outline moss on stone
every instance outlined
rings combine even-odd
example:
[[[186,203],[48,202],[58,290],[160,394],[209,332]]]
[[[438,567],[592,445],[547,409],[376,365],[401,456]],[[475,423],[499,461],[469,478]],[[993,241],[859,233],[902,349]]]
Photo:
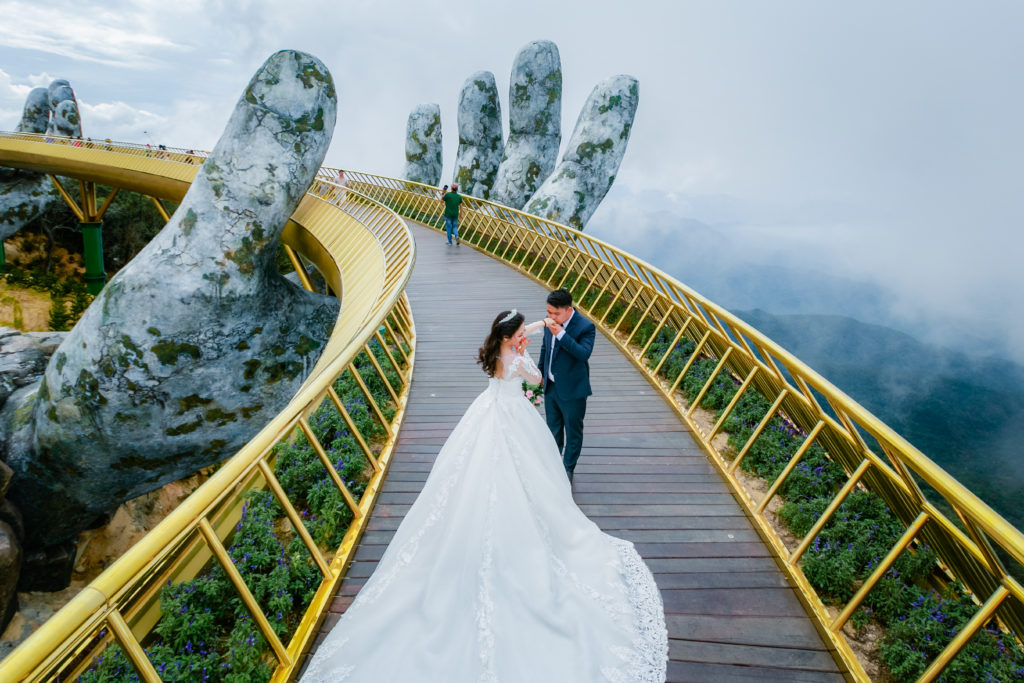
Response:
[[[186,213],[182,221],[182,225],[183,231],[186,235],[190,235],[198,220],[198,216],[192,208],[189,208]]]
[[[243,376],[246,380],[250,380],[254,378],[258,370],[262,364],[260,360],[253,359],[244,362],[243,365],[246,368]]]
[[[157,337],[161,336],[161,333],[159,329],[151,326],[147,330],[148,333],[152,335]]]
[[[542,173],[542,169],[536,161],[531,161],[527,169],[526,176],[526,186],[532,189],[536,187],[538,179]]]
[[[263,408],[263,404],[253,404],[255,405],[242,407],[241,410],[244,419],[248,419],[259,411]]]
[[[56,361],[55,365],[57,372],[61,372],[66,364],[67,358],[66,354],[62,352],[58,352],[56,356]]]
[[[614,142],[609,138],[600,143],[595,143],[588,141],[581,144],[577,147],[577,155],[581,158],[591,160],[598,152],[607,153],[612,150],[614,146]]]
[[[203,425],[203,417],[197,417],[194,421],[181,424],[177,426],[167,428],[164,432],[169,436],[176,436],[193,432]]]
[[[303,365],[297,361],[281,361],[281,362],[269,364],[263,368],[267,375],[266,383],[275,383],[284,378],[292,380],[299,375],[303,368]]]
[[[210,441],[209,445],[201,452],[204,455],[208,455],[215,454],[221,451],[227,444],[226,440],[215,439]]]
[[[235,349],[240,351],[249,349],[250,345],[244,339],[234,346]]]
[[[621,95],[614,95],[608,98],[607,103],[602,105],[598,108],[598,112],[602,114],[606,113],[612,109],[621,105],[622,98]]]
[[[220,426],[237,420],[235,413],[227,411],[217,407],[206,410],[205,417],[206,422],[213,422]]]
[[[312,339],[305,335],[301,335],[298,343],[295,348],[295,352],[300,356],[304,357],[320,347],[320,343]]]
[[[335,98],[335,88],[333,80],[329,72],[322,71],[315,63],[307,61],[302,63],[300,55],[295,55],[296,60],[300,62],[300,68],[295,76],[301,80],[305,88],[310,89],[314,88],[318,82],[327,85],[326,97],[330,98]]]
[[[178,399],[179,407],[178,414],[183,414],[192,409],[208,405],[213,402],[213,399],[200,397],[198,394],[193,394],[188,396]]]
[[[123,370],[127,369],[130,365],[148,369],[148,365],[144,360],[143,350],[133,342],[131,338],[124,334],[122,334],[119,341],[123,349],[123,353],[115,357],[115,361]]]
[[[102,394],[99,390],[100,384],[93,374],[87,370],[82,369],[74,386],[79,396],[86,405],[102,405],[107,403],[107,399]]]
[[[305,113],[294,122],[294,130],[299,133],[306,133],[312,131],[322,131],[324,128],[324,112],[322,108],[318,108],[316,114],[311,118],[309,112]]]
[[[151,351],[156,355],[161,364],[166,365],[171,365],[175,364],[181,355],[188,355],[197,360],[200,358],[201,353],[199,347],[193,344],[183,343],[179,344],[172,341],[165,341],[157,344],[151,347]]]

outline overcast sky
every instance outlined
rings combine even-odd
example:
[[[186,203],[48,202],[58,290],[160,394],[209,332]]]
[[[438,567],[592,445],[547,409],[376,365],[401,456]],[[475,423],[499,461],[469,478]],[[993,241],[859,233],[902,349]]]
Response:
[[[339,86],[339,122],[326,163],[394,176],[402,170],[406,117],[418,103],[435,102],[442,107],[446,179],[455,161],[457,93],[468,74],[483,69],[495,73],[506,118],[509,71],[517,50],[532,39],[551,39],[559,46],[563,69],[563,141],[568,139],[580,108],[595,83],[615,73],[629,73],[640,80],[640,102],[628,150],[615,185],[587,230],[614,242],[621,234],[642,245],[645,234],[679,232],[678,249],[686,249],[685,218],[711,225],[742,258],[769,260],[878,283],[891,289],[894,308],[945,324],[953,347],[959,331],[985,326],[1007,341],[1007,353],[1024,360],[1024,270],[1021,266],[1024,219],[1024,90],[1024,2],[665,1],[472,3],[251,1],[247,2],[0,2],[0,129],[16,126],[27,91],[58,77],[69,79],[80,102],[85,136],[210,149],[250,76],[271,52],[285,47],[306,50],[324,60]]]

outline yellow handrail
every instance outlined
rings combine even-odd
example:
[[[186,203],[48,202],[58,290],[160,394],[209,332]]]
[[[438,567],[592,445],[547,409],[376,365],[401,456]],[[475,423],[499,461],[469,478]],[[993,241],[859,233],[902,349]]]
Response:
[[[834,646],[837,658],[852,680],[868,679],[840,628],[870,589],[865,587],[834,617],[806,578],[797,562],[806,545],[790,549],[768,521],[764,508],[789,471],[783,471],[765,498],[752,501],[737,477],[735,467],[772,416],[781,412],[808,434],[804,448],[818,442],[854,482],[841,488],[804,543],[813,539],[853,488],[863,486],[878,494],[909,530],[893,550],[890,563],[910,541],[921,540],[937,552],[943,566],[995,614],[1018,636],[1024,632],[1024,588],[1002,566],[990,543],[1024,566],[1024,535],[994,510],[871,413],[761,332],[669,275],[606,242],[567,227],[487,201],[465,196],[460,229],[464,241],[549,287],[558,287],[573,275],[585,293],[595,292],[594,307],[611,297],[606,313],[594,321],[649,379],[687,425],[748,512],[779,565],[797,588],[821,635]],[[439,228],[443,207],[439,188],[398,179],[345,170],[348,185],[415,220]],[[693,413],[718,374],[716,368],[691,404],[675,392],[698,352],[726,367],[740,389],[709,434],[697,422]],[[711,442],[729,413],[746,390],[754,387],[773,404],[742,452],[732,461]],[[643,362],[651,341],[641,347],[618,329],[629,311],[639,315],[635,329],[645,322],[679,331],[675,341],[655,368]],[[671,385],[660,380],[658,370],[684,332],[699,343],[688,364]],[[942,652],[922,680],[929,680],[954,658],[969,638],[959,637]],[[964,523],[967,533],[921,492],[915,476],[932,488]],[[625,307],[617,325],[607,322],[617,303]],[[872,584],[889,568],[885,560],[864,584]],[[863,433],[878,441],[881,455],[869,448]],[[324,168],[321,177],[337,177],[338,170]],[[968,626],[976,630],[985,622],[974,619]],[[802,449],[794,455],[790,470],[803,453]],[[821,407],[819,396],[833,412]]]
[[[145,680],[160,680],[140,644],[159,618],[159,591],[167,581],[179,582],[195,576],[212,561],[221,563],[276,658],[275,681],[289,678],[309,645],[351,558],[379,492],[404,414],[415,356],[415,327],[404,290],[415,261],[415,244],[406,224],[393,212],[353,190],[339,190],[333,183],[317,181],[294,213],[282,236],[283,243],[316,265],[342,304],[331,338],[307,380],[285,408],[173,512],[0,663],[0,681],[69,679],[79,675],[105,647],[115,640]],[[274,494],[324,578],[289,643],[280,642],[224,548],[239,517],[244,493],[254,488],[267,488]],[[121,185],[163,198],[180,199],[204,155],[172,149],[162,158],[151,157],[142,146],[103,141],[90,147],[67,138],[0,133],[0,164]],[[324,558],[273,472],[274,446],[292,439],[300,431],[324,461],[326,473],[350,506],[354,518],[338,549]],[[324,403],[341,415],[364,450],[373,471],[358,502],[327,458],[306,418]],[[388,438],[373,452],[369,434],[361,434],[333,387],[340,375],[352,376]],[[374,356],[374,345],[387,356],[400,380],[386,407],[378,403],[360,373],[370,372],[391,388],[386,373]],[[367,371],[355,365],[361,351],[372,360]]]

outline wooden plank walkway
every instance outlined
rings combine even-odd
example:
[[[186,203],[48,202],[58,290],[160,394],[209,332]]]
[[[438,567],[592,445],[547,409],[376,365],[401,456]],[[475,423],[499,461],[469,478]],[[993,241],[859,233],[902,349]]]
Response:
[[[710,463],[663,399],[615,346],[599,334],[590,366],[594,395],[589,399],[582,453],[576,470],[574,498],[584,512],[606,532],[632,541],[654,573],[665,603],[670,642],[669,681],[841,681],[841,675],[806,613],[753,528]],[[315,650],[371,574],[399,523],[419,493],[439,449],[471,401],[486,387],[486,378],[473,360],[490,322],[503,308],[516,307],[531,320],[544,316],[545,289],[471,247],[448,247],[442,235],[411,223],[417,243],[417,264],[407,290],[419,335],[415,370],[407,412],[385,485],[354,560],[314,644]]]

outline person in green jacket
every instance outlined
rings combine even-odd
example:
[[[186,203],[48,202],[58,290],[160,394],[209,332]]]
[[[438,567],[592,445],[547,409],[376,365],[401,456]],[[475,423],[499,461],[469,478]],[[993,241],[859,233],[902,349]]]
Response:
[[[451,186],[451,190],[443,195],[442,200],[445,206],[444,213],[446,234],[447,233],[448,245],[452,244],[453,234],[455,239],[455,245],[459,246],[458,221],[461,211],[461,205],[464,198],[457,192],[458,188],[458,184],[454,182]]]

